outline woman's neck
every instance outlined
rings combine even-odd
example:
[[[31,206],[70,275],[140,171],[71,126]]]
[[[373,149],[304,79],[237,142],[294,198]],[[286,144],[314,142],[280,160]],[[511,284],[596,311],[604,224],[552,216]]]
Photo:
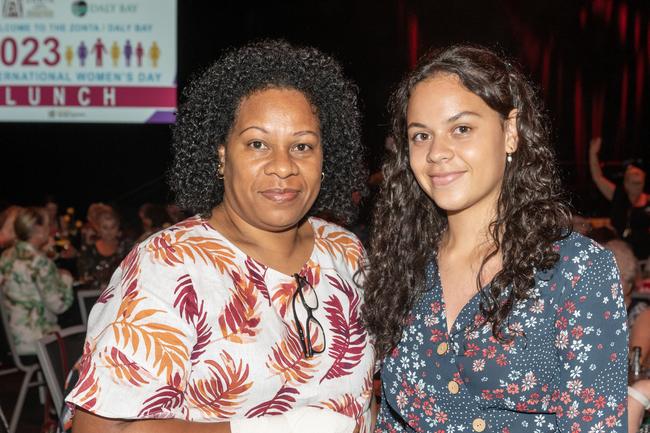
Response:
[[[483,250],[493,242],[489,229],[492,222],[494,221],[496,212],[495,210],[496,204],[490,206],[474,207],[460,211],[447,213],[448,227],[443,239],[443,247],[449,251],[474,251]]]
[[[268,267],[287,275],[291,275],[300,271],[310,258],[314,248],[315,236],[311,224],[300,221],[290,228],[279,231],[266,230],[248,223],[233,210],[223,203],[213,210],[210,222],[224,236],[245,254]]]

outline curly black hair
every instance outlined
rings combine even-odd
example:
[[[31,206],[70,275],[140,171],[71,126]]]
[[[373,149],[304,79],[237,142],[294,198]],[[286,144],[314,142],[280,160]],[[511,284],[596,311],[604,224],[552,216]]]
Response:
[[[179,206],[208,217],[214,207],[223,200],[223,182],[217,180],[218,146],[226,142],[242,100],[253,93],[270,88],[286,88],[301,91],[315,108],[320,122],[323,150],[323,166],[324,178],[319,195],[309,214],[333,211],[345,223],[353,221],[357,212],[351,199],[352,191],[364,191],[367,174],[363,161],[363,150],[360,138],[360,119],[357,87],[343,75],[341,66],[331,57],[312,47],[297,47],[281,40],[262,40],[228,51],[184,90],[184,103],[180,106],[173,134],[174,159],[169,172],[169,183]]]
[[[484,291],[477,276],[477,288],[482,294],[481,311],[486,323],[490,323],[493,335],[500,340],[510,339],[504,335],[502,327],[514,305],[530,296],[535,271],[551,268],[559,258],[552,245],[570,233],[570,209],[564,200],[549,138],[547,122],[532,86],[512,64],[490,50],[478,46],[456,45],[424,55],[414,70],[402,82],[391,98],[392,127],[396,145],[391,149],[383,166],[384,182],[374,215],[363,310],[364,322],[374,336],[377,355],[386,356],[399,342],[407,317],[414,304],[425,289],[425,266],[434,256],[447,224],[446,214],[420,188],[409,166],[406,112],[411,91],[419,83],[438,74],[454,74],[465,87],[478,96],[505,120],[513,109],[517,109],[518,147],[505,171],[495,217],[489,228],[493,249],[483,260],[478,275],[487,261],[496,254],[502,255],[503,266]]]

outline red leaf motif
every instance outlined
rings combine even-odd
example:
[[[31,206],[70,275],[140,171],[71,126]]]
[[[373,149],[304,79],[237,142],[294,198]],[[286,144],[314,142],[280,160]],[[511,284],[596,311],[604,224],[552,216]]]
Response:
[[[246,343],[251,341],[255,338],[260,322],[259,312],[257,310],[258,304],[257,291],[251,281],[242,279],[238,273],[233,271],[231,275],[235,284],[235,288],[231,290],[232,294],[231,300],[224,308],[218,319],[220,329],[223,338],[234,343]]]
[[[96,367],[92,360],[93,348],[89,342],[86,341],[83,354],[77,365],[79,372],[79,378],[73,392],[74,392],[73,397],[79,396],[80,398],[81,407],[87,410],[93,409],[97,401],[96,398],[100,388],[97,382],[96,371]]]
[[[262,271],[256,262],[252,259],[249,256],[245,262],[246,269],[249,278],[257,289],[262,295],[269,303],[271,306],[271,301],[267,286],[266,285]],[[264,270],[264,274],[267,272]]]
[[[283,385],[273,398],[254,407],[245,414],[247,418],[259,417],[267,415],[277,415],[282,414],[288,411],[297,400],[292,395],[298,395],[299,391],[294,388]]]
[[[136,291],[138,279],[140,273],[139,258],[140,260],[139,247],[134,247],[120,264],[120,268],[122,268],[121,286],[125,289],[124,291],[123,298],[125,298]]]
[[[359,316],[359,308],[360,299],[358,293],[346,282],[331,276],[326,276],[332,285],[346,295],[349,301],[348,320],[345,316],[343,307],[338,297],[332,295],[325,302],[326,316],[332,326],[331,330],[334,335],[328,351],[329,356],[334,358],[334,363],[319,382],[352,374],[352,370],[358,365],[363,357],[367,342],[366,333]]]
[[[197,333],[197,340],[192,350],[191,356],[191,360],[193,364],[197,363],[199,358],[205,351],[206,346],[210,343],[210,339],[212,335],[211,327],[207,323],[207,313],[203,311],[203,303],[202,301],[200,308],[199,314],[200,318],[198,322],[195,326]]]
[[[131,360],[121,351],[117,347],[112,347],[109,354],[107,349],[104,350],[104,361],[106,362],[106,366],[110,368],[118,379],[127,381],[136,387],[150,382],[142,375],[149,376],[151,375],[136,363]]]
[[[226,419],[234,415],[241,404],[244,394],[252,385],[252,381],[247,382],[249,371],[248,364],[244,369],[242,360],[236,365],[232,357],[225,351],[220,354],[221,363],[210,360],[206,361],[213,376],[209,379],[200,379],[192,383],[188,388],[190,401],[206,416]]]
[[[178,278],[178,283],[179,283],[174,292],[176,298],[173,305],[176,309],[177,305],[182,319],[184,317],[187,323],[193,323],[199,313],[198,308],[198,298],[189,274],[185,274]]]
[[[175,417],[173,410],[177,408],[182,407],[185,401],[184,393],[179,388],[181,384],[181,377],[177,372],[173,378],[171,384],[162,387],[156,390],[154,395],[145,400],[143,403],[145,405],[139,413],[138,417],[171,418]],[[184,408],[183,412],[187,411]]]
[[[96,301],[96,303],[100,303],[101,304],[106,303],[114,296],[113,292],[115,288],[115,287],[111,286],[107,286],[101,293],[99,297]]]

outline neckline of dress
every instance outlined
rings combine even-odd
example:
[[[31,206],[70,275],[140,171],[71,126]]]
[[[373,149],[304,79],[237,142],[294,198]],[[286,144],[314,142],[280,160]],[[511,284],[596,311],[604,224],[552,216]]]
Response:
[[[201,217],[199,217],[202,224],[210,230],[216,233],[220,239],[224,241],[235,253],[240,255],[253,262],[267,271],[270,271],[286,279],[294,279],[293,274],[289,275],[265,264],[259,260],[247,254],[232,241],[216,228],[210,224],[208,220]],[[313,217],[308,217],[307,220],[311,227],[314,235],[313,243],[311,252],[306,262],[303,263],[297,273],[303,276],[304,270],[309,268],[309,263],[314,261],[317,248],[317,227],[321,224],[318,224],[320,219]]]

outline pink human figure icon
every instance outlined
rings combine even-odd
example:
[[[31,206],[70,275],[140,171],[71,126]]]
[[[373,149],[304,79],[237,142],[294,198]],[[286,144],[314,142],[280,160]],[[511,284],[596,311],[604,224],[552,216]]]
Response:
[[[101,67],[103,62],[102,63],[103,55],[104,53],[108,53],[104,44],[101,39],[102,38],[97,38],[97,40],[93,47],[91,51],[91,55],[93,52],[95,55],[96,66]]]
[[[133,52],[133,48],[129,40],[127,39],[123,48],[123,53],[125,58],[125,62],[127,67],[130,67],[130,63]]]
[[[88,50],[83,40],[77,48],[77,57],[79,58],[80,64],[81,66],[85,66],[85,61],[87,57],[88,53]]]
[[[144,54],[144,50],[142,45],[141,42],[138,42],[136,46],[135,55],[136,53],[137,62],[137,66],[140,67],[142,66],[142,61]]]

